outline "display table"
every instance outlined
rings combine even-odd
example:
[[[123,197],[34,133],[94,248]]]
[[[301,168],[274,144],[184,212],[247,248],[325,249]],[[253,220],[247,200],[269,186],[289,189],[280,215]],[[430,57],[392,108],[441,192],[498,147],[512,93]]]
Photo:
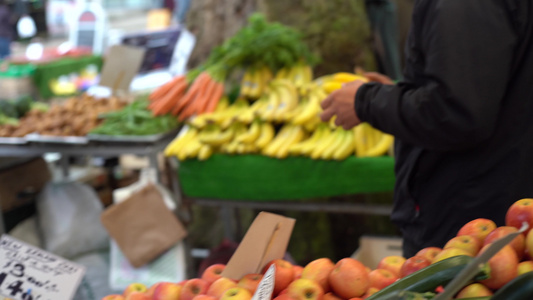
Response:
[[[62,166],[64,171],[64,175],[68,176],[68,158],[71,156],[79,156],[88,155],[104,157],[117,157],[124,154],[131,154],[148,157],[152,168],[156,169],[158,175],[160,174],[157,156],[169,143],[175,136],[173,135],[167,135],[156,141],[152,142],[98,142],[94,141],[86,144],[46,143],[30,143],[19,145],[0,144],[0,157],[27,157],[40,156],[46,153],[58,153],[62,155]],[[0,234],[4,232],[3,227],[3,220],[1,212],[0,214]]]
[[[282,160],[258,155],[232,155],[215,154],[206,161],[190,160],[179,162],[177,173],[179,184],[174,190],[181,190],[182,202],[186,205],[215,206],[220,207],[227,237],[234,238],[234,233],[231,228],[234,221],[233,208],[246,208],[268,210],[320,211],[324,212],[379,215],[390,215],[392,203],[384,204],[332,201],[331,197],[349,195],[361,195],[392,191],[395,183],[394,166],[394,159],[388,156],[369,158],[350,157],[342,161],[313,160],[305,157],[291,157]],[[328,198],[323,201],[316,198]]]

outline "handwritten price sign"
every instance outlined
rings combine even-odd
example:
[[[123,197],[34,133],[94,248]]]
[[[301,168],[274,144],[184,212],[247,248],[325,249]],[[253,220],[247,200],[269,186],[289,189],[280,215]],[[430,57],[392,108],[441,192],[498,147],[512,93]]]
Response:
[[[72,298],[85,272],[84,267],[17,240],[7,235],[2,235],[0,239],[0,295],[16,300],[68,300]]]

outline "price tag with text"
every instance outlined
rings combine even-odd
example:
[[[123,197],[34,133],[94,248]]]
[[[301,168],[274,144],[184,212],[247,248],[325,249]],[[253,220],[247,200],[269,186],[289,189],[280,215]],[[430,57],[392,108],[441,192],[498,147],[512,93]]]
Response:
[[[69,300],[73,298],[74,294],[84,275],[85,271],[84,267],[17,240],[7,235],[2,235],[0,239],[0,295],[16,300]]]
[[[271,300],[275,282],[275,264],[272,264],[264,275],[262,280],[260,282],[257,289],[252,298],[252,300]]]

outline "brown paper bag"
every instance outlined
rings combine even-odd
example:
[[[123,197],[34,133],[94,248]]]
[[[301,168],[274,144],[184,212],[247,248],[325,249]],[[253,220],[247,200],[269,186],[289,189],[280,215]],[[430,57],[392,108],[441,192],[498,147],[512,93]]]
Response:
[[[101,220],[104,226],[132,265],[137,268],[149,263],[184,238],[187,234],[184,227],[173,213],[166,206],[161,195],[155,185],[149,184],[144,188],[135,193],[123,202],[114,205],[107,209],[102,213]]]

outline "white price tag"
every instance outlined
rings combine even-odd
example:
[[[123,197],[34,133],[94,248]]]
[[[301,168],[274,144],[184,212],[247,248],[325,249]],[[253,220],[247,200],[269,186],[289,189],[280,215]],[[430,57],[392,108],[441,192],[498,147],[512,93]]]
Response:
[[[85,271],[84,267],[17,240],[7,235],[2,235],[0,239],[0,295],[16,300],[68,300],[73,298],[74,294],[84,275]]]
[[[251,300],[271,300],[275,282],[275,266],[276,265],[272,264],[264,275],[263,278],[259,284],[258,287]]]

